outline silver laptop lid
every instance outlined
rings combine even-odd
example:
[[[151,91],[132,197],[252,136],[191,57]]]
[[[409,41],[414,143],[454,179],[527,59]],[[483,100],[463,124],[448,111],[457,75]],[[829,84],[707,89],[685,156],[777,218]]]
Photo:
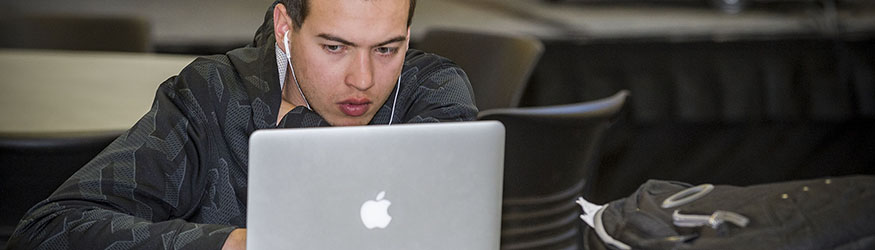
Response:
[[[247,223],[247,248],[255,249],[498,249],[500,240],[500,224],[504,151],[504,126],[494,121],[467,122],[407,125],[258,130],[250,137],[249,184]]]

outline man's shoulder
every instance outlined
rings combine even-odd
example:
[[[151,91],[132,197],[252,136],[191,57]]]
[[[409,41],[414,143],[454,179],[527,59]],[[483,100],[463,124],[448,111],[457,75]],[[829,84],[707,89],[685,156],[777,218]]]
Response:
[[[162,86],[166,94],[173,98],[180,97],[187,97],[186,105],[197,105],[204,108],[222,103],[227,102],[229,98],[234,98],[238,99],[247,97],[246,88],[241,86],[242,78],[234,66],[230,58],[225,55],[199,56],[182,69],[180,73],[164,82]]]
[[[415,50],[408,50],[405,63],[401,78],[400,99],[403,104],[408,106],[401,109],[408,111],[403,116],[405,121],[414,123],[423,122],[472,120],[476,118],[477,109],[474,104],[473,91],[466,73],[456,64],[449,59],[436,54]]]
[[[469,87],[467,75],[461,67],[449,59],[433,53],[410,49],[407,54],[402,74],[405,84],[412,84],[426,87],[429,89],[437,89],[443,87],[448,84],[453,85],[460,85],[457,87]]]
[[[221,80],[221,76],[223,76],[233,72],[233,68],[228,57],[224,55],[211,55],[209,56],[200,56],[196,58],[190,63],[183,68],[177,77],[184,81],[173,81],[175,88],[181,88],[196,87],[212,80]]]
[[[210,77],[219,74],[225,74],[234,73],[234,69],[228,56],[219,54],[219,55],[199,56],[183,69],[182,74],[194,74],[192,76],[196,76],[206,80],[210,80]]]
[[[254,75],[252,71],[256,71],[255,59],[246,59],[252,61],[245,61],[233,56],[229,54],[218,54],[198,57],[185,67],[178,76],[183,81],[176,81],[175,89],[182,88],[198,89],[205,88],[213,88],[212,92],[220,93],[227,91],[232,91],[245,93],[248,89],[248,85],[255,85],[251,87],[265,93],[268,91],[270,83],[261,76]]]
[[[419,75],[433,73],[437,71],[449,69],[456,69],[460,67],[449,59],[436,54],[413,49],[409,49],[406,55],[404,65],[404,72],[406,73],[412,70]]]

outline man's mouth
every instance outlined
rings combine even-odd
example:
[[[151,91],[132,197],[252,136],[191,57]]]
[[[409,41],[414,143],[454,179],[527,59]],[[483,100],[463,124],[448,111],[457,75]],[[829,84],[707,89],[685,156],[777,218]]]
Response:
[[[349,116],[356,117],[364,115],[367,111],[372,102],[368,98],[351,98],[337,103],[341,111],[345,114]]]

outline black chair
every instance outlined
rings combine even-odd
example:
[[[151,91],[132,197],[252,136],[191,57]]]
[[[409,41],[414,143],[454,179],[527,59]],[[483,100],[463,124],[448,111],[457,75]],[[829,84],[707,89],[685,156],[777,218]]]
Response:
[[[29,14],[1,16],[0,19],[0,47],[7,48],[36,49],[81,50],[140,52],[147,52],[151,50],[150,26],[148,21],[133,17],[84,16],[70,15]]]
[[[110,132],[33,134],[0,134],[0,249],[5,248],[6,242],[11,235],[18,222],[27,211],[38,202],[45,199],[75,172],[94,157],[123,132]]]
[[[487,110],[479,114],[479,120],[499,120],[506,126],[506,139],[501,242],[501,249],[582,249],[582,232],[579,208],[575,202],[576,198],[581,196],[594,173],[603,136],[621,109],[629,92],[624,90],[610,97],[594,101],[574,104],[543,107],[519,108]]]
[[[443,56],[452,60],[465,70],[474,90],[476,104],[480,110],[515,107],[519,105],[521,98],[531,74],[544,49],[543,43],[531,36],[488,33],[464,30],[444,29],[439,28],[426,31],[425,37],[415,44],[416,48]]]

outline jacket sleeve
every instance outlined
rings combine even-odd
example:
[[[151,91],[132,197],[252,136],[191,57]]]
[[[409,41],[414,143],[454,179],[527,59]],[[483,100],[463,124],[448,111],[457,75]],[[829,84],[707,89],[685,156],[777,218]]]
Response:
[[[420,75],[416,89],[408,90],[414,92],[407,101],[408,111],[404,117],[406,123],[440,122],[451,121],[468,121],[476,119],[478,111],[475,102],[472,88],[467,76],[463,70],[455,65],[451,66],[445,65],[432,73]]]
[[[49,198],[39,203],[28,212],[19,224],[9,242],[8,249],[176,249],[182,247],[200,249],[220,249],[228,235],[236,227],[225,225],[191,223],[181,218],[190,218],[197,215],[209,181],[205,180],[205,170],[199,168],[201,158],[207,154],[203,125],[206,117],[190,91],[177,87],[183,80],[174,76],[159,87],[151,108],[131,129],[119,137],[95,158],[78,171],[55,191]]]

